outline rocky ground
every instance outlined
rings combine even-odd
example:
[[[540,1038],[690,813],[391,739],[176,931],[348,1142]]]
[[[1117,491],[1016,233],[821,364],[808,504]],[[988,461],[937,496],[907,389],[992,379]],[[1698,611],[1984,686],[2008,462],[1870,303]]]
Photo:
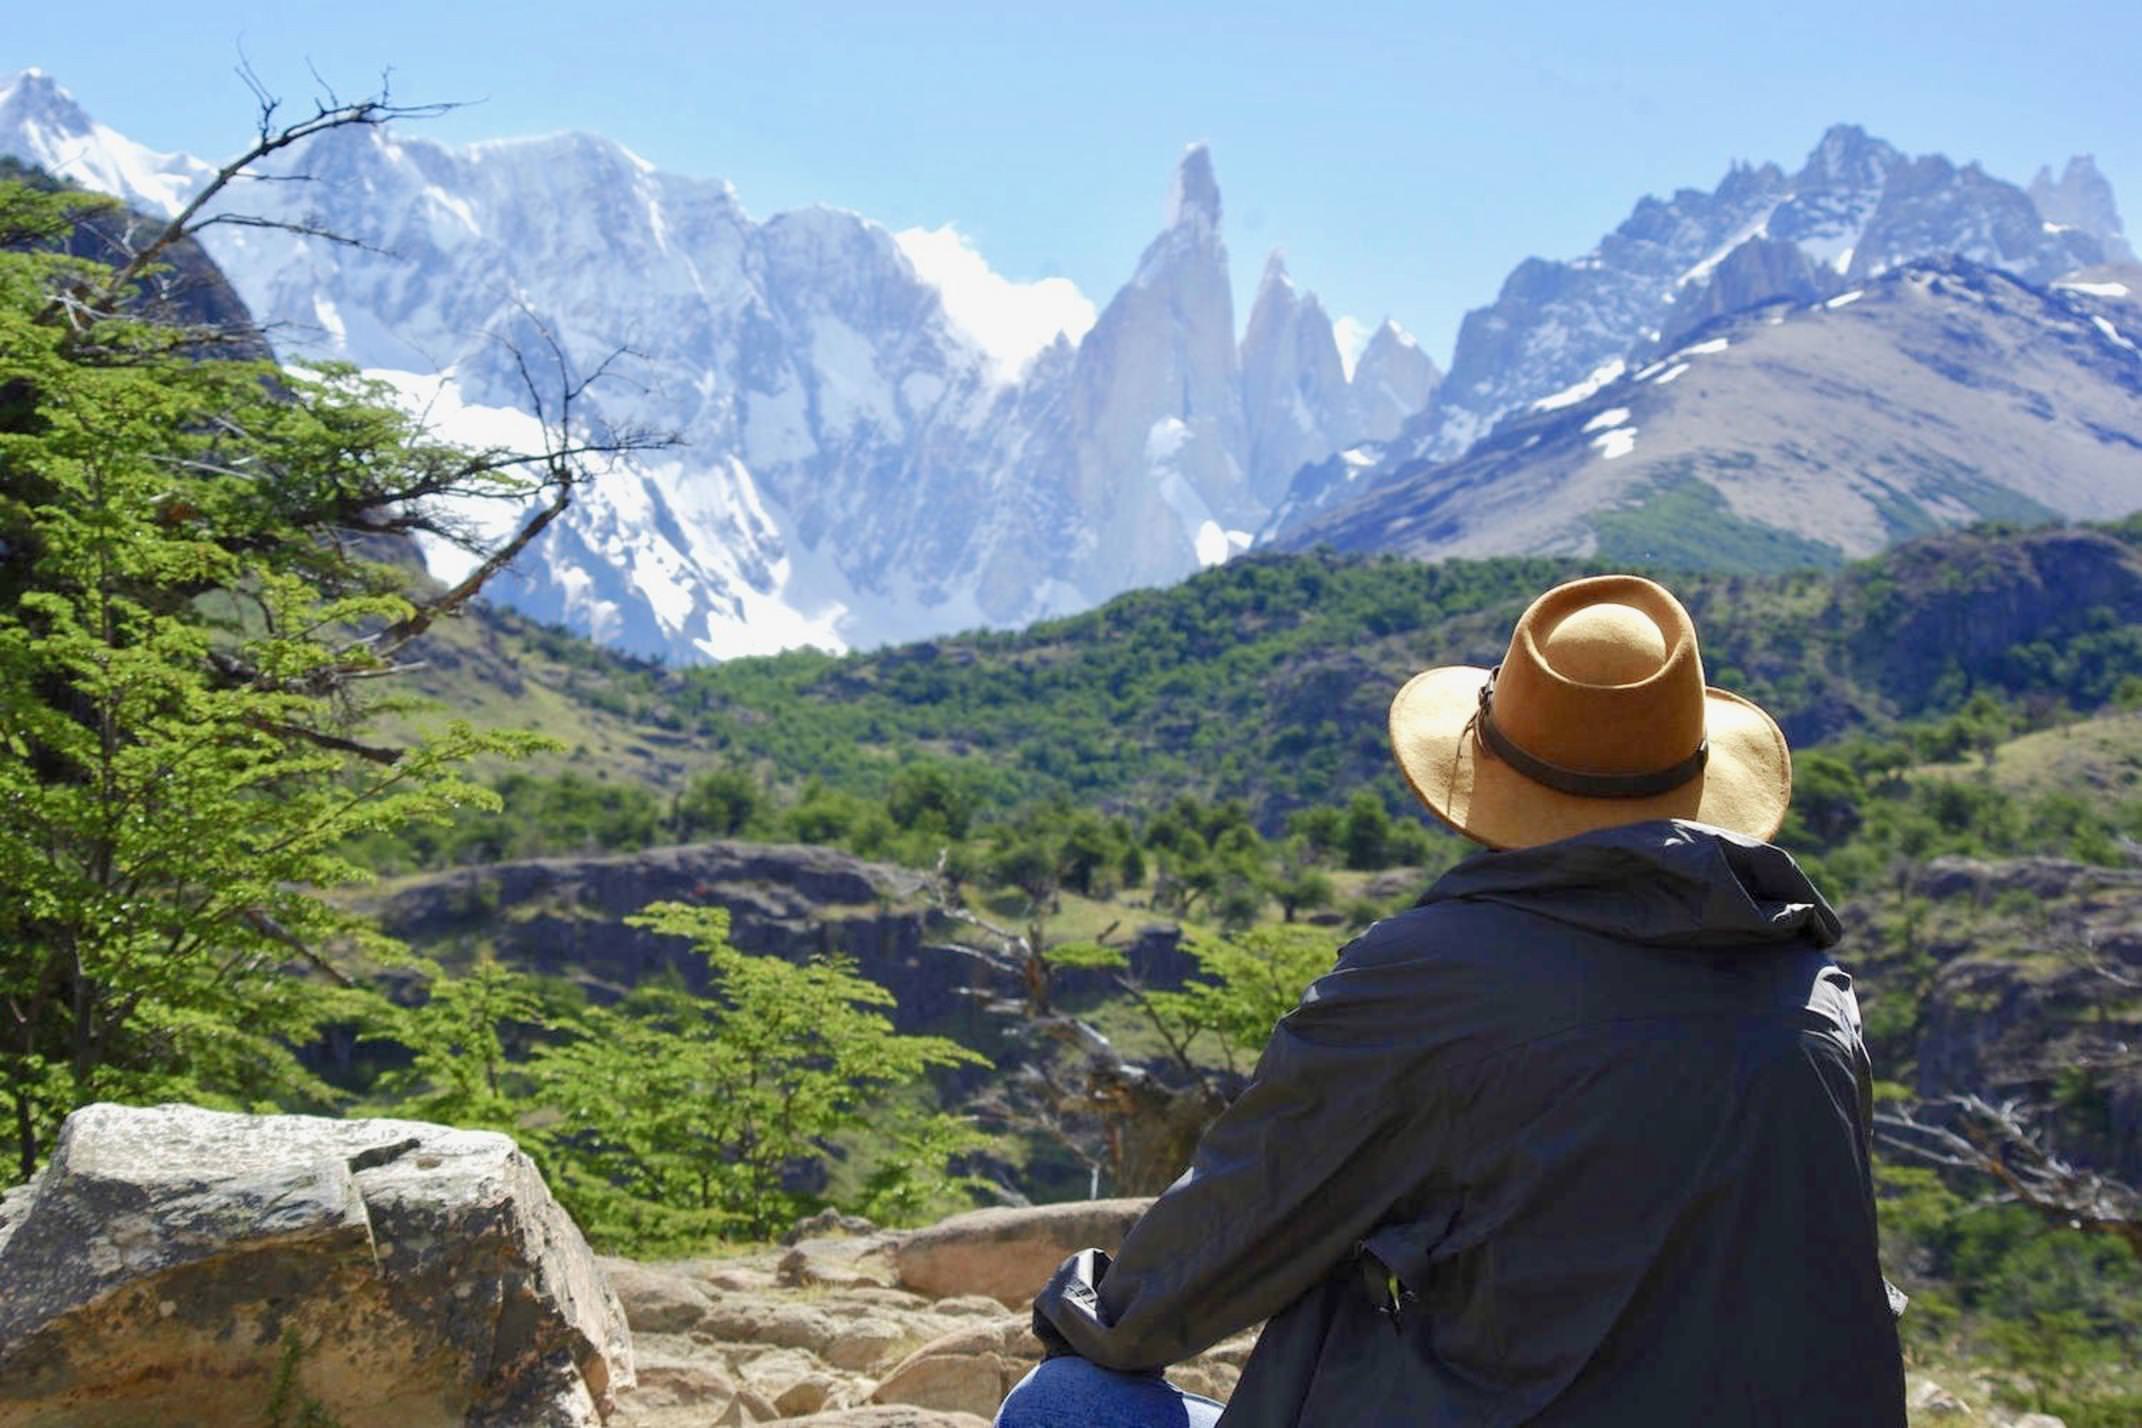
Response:
[[[924,1231],[817,1235],[790,1246],[721,1258],[653,1264],[603,1259],[631,1327],[639,1383],[621,1396],[609,1428],[710,1428],[773,1422],[861,1428],[980,1428],[992,1418],[1007,1391],[1041,1358],[1025,1307],[1036,1287],[1070,1248],[1114,1243],[1145,1202],[1118,1200],[962,1215]],[[1179,1386],[1225,1400],[1255,1339],[1253,1331],[1224,1342],[1169,1374]]]
[[[607,1428],[712,1428],[773,1423],[839,1428],[985,1428],[1008,1390],[1041,1358],[1024,1305],[1061,1246],[1089,1239],[1112,1242],[1143,1201],[1105,1201],[961,1216],[920,1232],[813,1236],[789,1248],[666,1263],[603,1259],[631,1326],[639,1384],[621,1395]],[[1953,1372],[1942,1379],[1914,1372],[1909,1378],[1908,1399],[1912,1428],[2066,1428],[2058,1417],[1985,1408],[1990,1388]],[[1168,1373],[1177,1385],[1226,1401],[1257,1336],[1251,1331],[1226,1341]]]

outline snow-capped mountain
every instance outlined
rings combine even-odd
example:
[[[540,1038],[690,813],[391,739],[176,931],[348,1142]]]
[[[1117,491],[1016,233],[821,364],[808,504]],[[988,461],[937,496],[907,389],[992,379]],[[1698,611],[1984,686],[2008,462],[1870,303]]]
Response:
[[[1644,364],[1710,319],[1767,298],[1833,296],[1914,260],[1955,256],[2041,284],[2109,257],[2108,244],[2124,244],[2112,192],[2087,159],[2072,160],[2058,185],[2043,173],[2033,192],[1937,155],[1912,158],[1856,126],[1838,125],[1827,131],[1796,173],[1774,164],[1734,165],[1714,190],[1679,189],[1669,200],[1645,196],[1628,219],[1590,251],[1567,262],[1528,257],[1510,273],[1496,301],[1464,318],[1448,375],[1427,407],[1382,446],[1303,469],[1259,539],[1278,539],[1426,461],[1454,460],[1508,416],[1557,393],[1588,392]],[[2034,201],[2034,192],[2067,217],[2058,220]]]
[[[1607,562],[1758,571],[1867,555],[1898,539],[1980,519],[2115,518],[2142,505],[2142,271],[2104,268],[2040,288],[1998,270],[1953,257],[1904,263],[1814,303],[1788,295],[1720,317],[1628,373],[1614,370],[1533,402],[1455,460],[1419,460],[1277,542],[1283,548],[1403,553],[1415,557],[1531,553],[1589,556]]]
[[[2048,225],[2025,192],[1971,164],[1959,167],[1939,155],[1911,158],[1856,126],[1840,125],[1827,131],[1796,174],[1774,164],[1734,166],[1712,193],[1684,188],[1665,200],[1646,196],[1624,223],[1589,252],[1565,263],[1529,258],[1512,272],[1495,304],[1467,314],[1448,376],[1422,429],[1421,454],[1454,456],[1509,410],[1563,388],[1662,334],[1678,305],[1699,299],[1718,266],[1740,245],[1759,238],[1789,243],[1841,285],[1855,284],[1916,258],[1953,254],[2039,282],[2105,258],[2097,239],[2078,228]]]
[[[660,172],[613,142],[580,133],[451,147],[388,128],[329,131],[268,166],[312,181],[243,185],[229,197],[247,212],[333,232],[356,245],[263,228],[210,227],[207,246],[284,355],[353,361],[424,405],[445,435],[474,442],[532,440],[525,356],[554,400],[545,331],[567,354],[569,383],[615,351],[631,353],[581,409],[599,427],[676,433],[676,447],[621,463],[581,495],[501,594],[520,607],[629,648],[692,660],[815,644],[861,646],[1078,610],[1129,587],[1165,582],[1244,548],[1296,468],[1420,410],[1434,374],[1397,330],[1361,362],[1361,396],[1345,380],[1330,323],[1306,295],[1291,320],[1253,327],[1239,351],[1211,155],[1193,146],[1177,169],[1166,225],[1099,319],[1068,283],[1010,284],[949,232],[895,234],[861,216],[824,207],[754,219],[727,183]],[[48,77],[33,69],[0,81],[0,149],[158,214],[172,214],[212,171],[198,158],[154,152],[97,123]]]

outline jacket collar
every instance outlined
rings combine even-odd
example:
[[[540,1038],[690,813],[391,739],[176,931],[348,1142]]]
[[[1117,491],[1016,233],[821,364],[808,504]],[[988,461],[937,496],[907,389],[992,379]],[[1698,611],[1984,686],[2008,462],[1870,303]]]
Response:
[[[1421,898],[1421,905],[1457,900],[1481,900],[1520,906],[1539,915],[1608,937],[1658,946],[1719,947],[1812,940],[1819,948],[1834,945],[1842,934],[1837,915],[1786,851],[1723,829],[1684,820],[1656,820],[1601,829],[1553,843],[1521,849],[1479,852],[1451,869]]]

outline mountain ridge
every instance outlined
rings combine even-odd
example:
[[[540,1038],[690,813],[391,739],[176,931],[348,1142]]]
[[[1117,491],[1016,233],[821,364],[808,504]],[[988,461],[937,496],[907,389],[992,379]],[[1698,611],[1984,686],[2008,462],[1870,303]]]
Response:
[[[1807,301],[1805,265],[1769,275],[1784,290],[1702,323],[1640,368],[1620,361],[1509,416],[1455,460],[1416,459],[1369,472],[1305,474],[1324,483],[1299,499],[1327,502],[1270,543],[1281,549],[1334,548],[1427,558],[1523,551],[1749,571],[1867,556],[1899,538],[1982,519],[2113,518],[2142,507],[2142,353],[2128,333],[2142,333],[2142,283],[2073,281],[2042,287],[1959,258],[1911,261],[1839,294]]]
[[[1258,350],[1237,346],[1217,175],[1203,145],[1186,150],[1172,180],[1168,222],[1089,331],[1045,345],[1014,371],[949,312],[940,280],[920,270],[899,236],[859,215],[823,206],[752,219],[729,183],[666,174],[604,138],[573,133],[455,147],[385,129],[325,132],[266,169],[313,183],[252,185],[235,197],[256,213],[349,235],[362,249],[272,230],[215,228],[203,235],[230,278],[291,355],[353,361],[449,416],[442,434],[475,441],[531,428],[513,413],[531,402],[512,349],[540,352],[551,335],[580,372],[622,347],[637,351],[630,381],[590,391],[582,407],[599,424],[679,433],[677,448],[609,472],[561,521],[503,594],[521,606],[642,652],[696,660],[812,643],[836,649],[1080,609],[1125,588],[1170,580],[1242,549],[1269,509],[1251,469],[1240,369]],[[148,150],[96,124],[46,75],[0,80],[0,150],[75,169],[165,213],[204,171],[198,161]],[[1384,362],[1376,379],[1376,422],[1422,394],[1418,369]],[[1353,441],[1354,406],[1342,377],[1310,429]],[[1260,475],[1267,493],[1293,475],[1270,465]]]
[[[825,205],[753,219],[729,183],[667,174],[600,136],[567,134],[449,146],[384,130],[331,131],[283,165],[317,183],[257,185],[244,196],[271,217],[304,217],[401,259],[260,229],[211,229],[210,247],[240,293],[294,354],[350,358],[440,416],[443,434],[474,442],[535,437],[515,352],[559,338],[571,377],[622,347],[638,351],[628,383],[601,390],[584,408],[597,424],[679,433],[678,447],[621,465],[592,486],[499,593],[523,609],[641,653],[689,662],[811,644],[835,650],[1053,617],[1235,557],[1256,542],[1300,543],[1352,502],[1354,528],[1463,446],[1493,455],[1499,422],[1542,405],[1598,416],[1591,397],[1754,305],[1787,298],[1809,308],[1920,258],[1963,257],[2038,284],[2083,273],[2113,342],[2133,340],[2103,261],[2125,250],[2116,203],[2086,156],[2022,188],[1938,155],[1911,156],[1849,124],[1828,130],[1798,169],[1735,163],[1715,188],[1646,198],[1587,255],[1518,263],[1495,303],[1468,316],[1448,378],[1400,328],[1380,326],[1350,370],[1330,316],[1274,256],[1238,334],[1220,188],[1209,149],[1190,145],[1171,179],[1166,223],[1084,331],[1076,312],[1014,362],[952,313],[943,262],[918,266],[914,238]],[[0,152],[30,152],[167,206],[205,170],[198,160],[146,149],[96,123],[41,71],[0,80]],[[1831,559],[1872,548],[1820,509],[1750,536],[1761,559]],[[1588,550],[1586,529],[1498,533],[1474,519],[1466,550]],[[1723,507],[1746,525],[1739,488],[1679,484],[1683,539]],[[2102,504],[2032,499],[1992,514],[2112,515]],[[1631,422],[1603,434],[1620,460]],[[1965,501],[1935,522],[1990,513]]]

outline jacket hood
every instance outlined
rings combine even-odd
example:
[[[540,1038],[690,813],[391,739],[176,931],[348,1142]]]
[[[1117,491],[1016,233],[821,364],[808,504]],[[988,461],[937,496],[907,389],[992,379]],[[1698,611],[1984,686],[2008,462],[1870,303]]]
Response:
[[[1447,872],[1421,900],[1420,906],[1461,899],[1503,903],[1605,937],[1658,946],[1701,948],[1811,940],[1819,947],[1833,946],[1841,937],[1840,919],[1786,851],[1723,829],[1684,820],[1659,820],[1617,826],[1534,847],[1477,853]]]

